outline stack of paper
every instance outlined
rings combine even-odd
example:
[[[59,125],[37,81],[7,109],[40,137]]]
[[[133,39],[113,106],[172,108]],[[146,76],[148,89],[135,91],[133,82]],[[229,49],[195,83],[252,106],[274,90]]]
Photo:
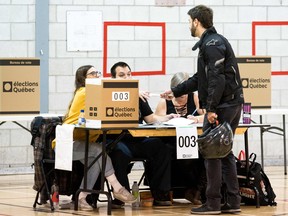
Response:
[[[194,120],[190,120],[186,118],[182,117],[178,117],[180,118],[173,118],[170,120],[162,123],[165,125],[183,126],[189,125],[194,123]]]

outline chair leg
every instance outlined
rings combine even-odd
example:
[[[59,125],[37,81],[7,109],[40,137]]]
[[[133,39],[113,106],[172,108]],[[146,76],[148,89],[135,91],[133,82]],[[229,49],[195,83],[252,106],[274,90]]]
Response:
[[[112,191],[113,191],[109,184],[109,182],[105,179],[107,190],[111,197],[112,199]],[[99,199],[99,196],[97,200],[100,202],[106,202],[109,200],[103,200]]]
[[[149,180],[147,175],[146,174],[146,161],[142,160],[144,161],[140,161],[143,163],[144,171],[139,181],[138,182],[138,186],[140,186],[144,179],[144,177],[147,182],[148,186],[149,187],[150,185]],[[151,188],[144,188],[141,189],[140,187],[140,190],[146,190]]]
[[[138,185],[139,187],[144,179],[145,176],[146,178],[147,179],[145,172],[145,169],[139,181],[138,180]],[[147,181],[148,181],[149,180],[147,180]]]
[[[47,174],[46,176],[45,173],[43,162],[41,162],[41,167],[42,175],[46,189],[47,197],[48,197],[51,209],[51,211],[54,211],[54,208],[50,193],[50,191],[46,177],[50,175],[49,174],[53,171],[51,169]]]
[[[41,162],[41,174],[44,182],[42,184],[39,190],[37,191],[35,199],[33,204],[33,208],[36,208],[38,204],[39,205],[40,205],[44,204],[49,198],[50,208],[51,206],[51,211],[55,210],[54,209],[53,203],[51,199],[50,192],[48,185],[47,178],[53,171],[52,168],[46,175],[44,169],[43,162]],[[44,201],[43,196],[47,197],[47,199],[45,199]],[[39,203],[39,199],[40,197],[40,201]]]
[[[36,208],[37,204],[40,205],[42,204],[38,202],[39,196],[39,195],[41,192],[44,186],[44,183],[43,183],[38,191],[37,191],[33,206],[33,208]]]

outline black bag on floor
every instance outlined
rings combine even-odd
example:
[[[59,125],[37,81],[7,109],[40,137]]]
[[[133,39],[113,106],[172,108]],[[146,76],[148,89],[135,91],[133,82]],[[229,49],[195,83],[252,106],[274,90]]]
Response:
[[[241,196],[243,202],[247,205],[257,205],[257,191],[259,194],[259,202],[260,206],[268,206],[266,205],[275,206],[278,204],[275,201],[276,196],[274,192],[268,177],[264,172],[261,165],[255,161],[256,159],[256,154],[252,153],[249,158],[249,171],[247,176],[246,165],[246,160],[240,160],[236,158],[237,171],[237,175],[239,184],[239,192]],[[249,180],[245,177],[248,176]]]

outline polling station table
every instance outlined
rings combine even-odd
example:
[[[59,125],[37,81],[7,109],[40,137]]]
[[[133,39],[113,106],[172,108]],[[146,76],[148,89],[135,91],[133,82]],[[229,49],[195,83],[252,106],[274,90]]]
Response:
[[[279,135],[283,137],[283,144],[284,164],[284,174],[287,175],[287,164],[286,145],[286,122],[285,117],[288,113],[288,109],[278,109],[274,108],[276,109],[253,109],[251,110],[251,114],[252,120],[255,115],[259,115],[260,119],[259,123],[262,124],[263,120],[263,116],[268,115],[282,115],[282,127],[279,127],[271,125],[263,127],[260,128],[260,135],[261,153],[261,164],[264,170],[264,156],[263,139],[263,135],[267,132]]]
[[[111,196],[109,192],[104,191],[104,181],[105,179],[104,172],[101,172],[101,190],[87,190],[87,170],[93,165],[88,166],[89,139],[90,131],[97,130],[102,134],[103,134],[102,151],[94,161],[94,162],[102,156],[102,170],[105,170],[107,154],[106,149],[107,140],[106,139],[107,134],[119,134],[119,136],[114,142],[114,144],[118,142],[125,134],[129,133],[135,137],[151,137],[176,136],[176,126],[158,125],[139,125],[138,127],[130,128],[100,128],[80,127],[76,126],[75,128],[79,129],[84,130],[86,135],[85,148],[84,171],[84,188],[77,191],[75,199],[75,204],[74,209],[78,211],[78,196],[81,191],[85,192],[103,194],[107,196],[107,200],[108,204],[107,209],[107,214],[111,216]],[[248,131],[249,128],[259,128],[268,127],[271,125],[265,124],[253,124],[240,124],[236,130],[236,134],[242,135],[244,134],[245,151],[246,159],[246,169],[248,175],[249,165],[249,154]],[[200,134],[202,133],[202,124],[195,124],[195,127],[197,127],[197,133]],[[258,202],[256,207],[260,207],[259,202]]]

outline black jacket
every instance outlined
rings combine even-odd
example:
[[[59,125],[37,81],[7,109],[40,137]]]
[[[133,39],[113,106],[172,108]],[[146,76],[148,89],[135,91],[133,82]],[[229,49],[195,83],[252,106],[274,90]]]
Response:
[[[175,97],[178,97],[184,94],[198,90],[199,100],[201,108],[205,108],[207,112],[216,112],[216,108],[231,106],[244,103],[242,84],[236,59],[231,46],[226,38],[216,32],[215,28],[211,27],[204,32],[199,40],[192,49],[193,51],[199,48],[197,71],[195,74],[186,81],[171,89]]]

